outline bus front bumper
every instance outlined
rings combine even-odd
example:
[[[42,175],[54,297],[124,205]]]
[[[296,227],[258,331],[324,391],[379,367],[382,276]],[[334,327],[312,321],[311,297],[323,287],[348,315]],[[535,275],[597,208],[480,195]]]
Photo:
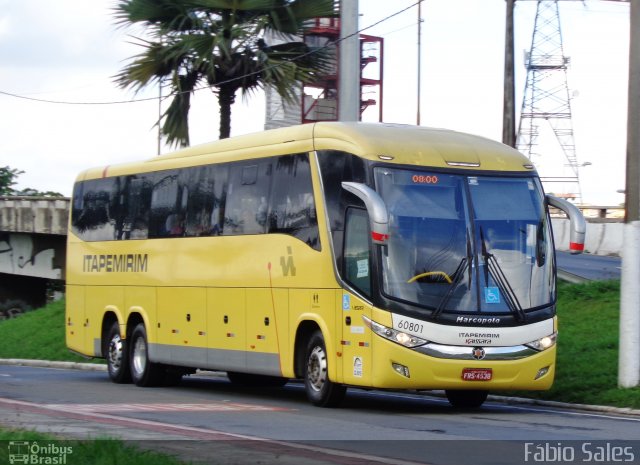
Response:
[[[494,390],[545,390],[550,388],[553,382],[555,373],[556,345],[540,352],[533,351],[522,353],[520,358],[504,359],[491,355],[490,348],[470,347],[457,348],[466,355],[448,354],[445,358],[428,355],[429,351],[425,346],[410,349],[381,338],[377,338],[372,345],[374,365],[373,372],[373,385],[377,388],[410,389],[471,389]],[[476,357],[481,359],[473,359],[474,351]]]

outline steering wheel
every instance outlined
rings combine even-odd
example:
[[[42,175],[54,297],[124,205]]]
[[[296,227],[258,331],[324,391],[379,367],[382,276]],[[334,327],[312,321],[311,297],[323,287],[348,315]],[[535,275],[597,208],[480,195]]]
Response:
[[[442,271],[430,271],[432,272],[427,272],[416,275],[407,281],[407,283],[412,283],[418,280],[419,279],[430,276],[442,276],[448,282],[446,283],[452,284],[452,280],[447,273],[446,273]]]

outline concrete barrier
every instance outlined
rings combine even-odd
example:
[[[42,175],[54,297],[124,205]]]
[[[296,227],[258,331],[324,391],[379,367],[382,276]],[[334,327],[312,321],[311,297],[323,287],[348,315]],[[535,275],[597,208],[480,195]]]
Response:
[[[620,256],[622,249],[624,223],[605,223],[587,222],[587,226],[585,248],[585,253],[597,255],[613,255]],[[557,250],[564,251],[569,251],[570,224],[568,219],[553,218],[552,223],[554,239]]]

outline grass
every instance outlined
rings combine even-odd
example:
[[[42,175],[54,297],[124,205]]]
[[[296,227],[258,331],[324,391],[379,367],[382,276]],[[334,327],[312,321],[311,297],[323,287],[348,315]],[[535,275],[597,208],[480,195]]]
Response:
[[[2,429],[0,427],[0,463],[9,464],[9,441],[27,441],[32,446],[35,442],[44,451],[35,455],[35,459],[39,459],[44,463],[58,463],[96,465],[182,465],[186,463],[167,455],[150,451],[145,451],[126,444],[120,440],[107,439],[78,441],[70,440],[62,440],[53,436],[30,431]],[[29,453],[24,445],[18,452],[23,453]],[[59,449],[69,453],[58,453]],[[33,463],[30,458],[27,463]],[[13,453],[17,452],[14,446]]]
[[[559,321],[558,357],[555,384],[551,390],[539,392],[528,391],[514,393],[520,396],[575,403],[640,408],[640,388],[622,389],[617,388],[620,283],[616,280],[575,285],[559,283],[558,317]],[[87,361],[69,352],[65,347],[64,330],[64,302],[56,302],[36,311],[29,312],[15,319],[0,321],[0,358],[22,358],[73,361]]]
[[[556,380],[551,390],[540,392],[520,392],[519,395],[557,401],[588,404],[640,408],[640,388],[624,389],[617,388],[620,287],[620,281],[599,281],[575,285],[560,282],[558,308],[559,330]]]
[[[65,316],[64,301],[57,301],[35,311],[28,312],[16,318],[0,321],[0,358],[10,358],[33,359],[80,362],[87,362],[88,360],[72,353],[65,347]]]

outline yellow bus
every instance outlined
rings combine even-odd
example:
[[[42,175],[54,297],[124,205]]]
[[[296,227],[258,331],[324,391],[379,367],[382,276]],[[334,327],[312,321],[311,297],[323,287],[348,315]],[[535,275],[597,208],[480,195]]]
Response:
[[[321,122],[221,140],[136,163],[90,169],[80,174],[74,187],[68,239],[66,338],[68,348],[85,356],[106,358],[112,381],[146,386],[175,383],[197,369],[227,372],[231,382],[275,385],[302,378],[309,401],[318,406],[335,406],[343,399],[347,387],[444,390],[453,406],[480,407],[490,390],[548,390],[554,379],[557,335],[555,254],[548,205],[565,210],[572,221],[571,250],[582,251],[586,223],[578,210],[568,202],[544,194],[539,177],[528,159],[513,149],[487,139],[451,131],[401,125]]]

